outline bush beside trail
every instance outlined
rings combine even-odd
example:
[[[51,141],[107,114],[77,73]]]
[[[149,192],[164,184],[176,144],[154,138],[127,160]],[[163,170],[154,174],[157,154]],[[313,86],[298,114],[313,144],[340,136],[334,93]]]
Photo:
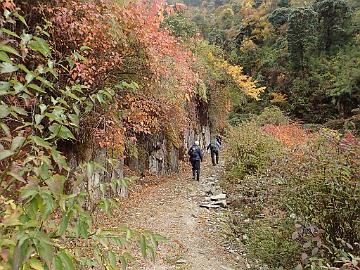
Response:
[[[228,135],[227,172],[223,184],[232,198],[234,208],[240,212],[242,216],[234,216],[233,232],[245,243],[248,252],[272,269],[358,269],[360,250],[360,207],[359,203],[360,195],[359,177],[360,173],[360,142],[351,132],[343,134],[329,129],[321,129],[315,132],[311,132],[290,121],[276,109],[270,107],[263,114],[229,129]],[[271,117],[266,121],[268,115],[279,117],[279,121]]]

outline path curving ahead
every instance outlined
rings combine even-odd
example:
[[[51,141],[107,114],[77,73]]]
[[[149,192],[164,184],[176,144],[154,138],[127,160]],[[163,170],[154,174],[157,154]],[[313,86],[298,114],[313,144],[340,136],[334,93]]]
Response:
[[[213,167],[208,162],[204,162],[202,169],[202,175],[200,183],[193,181],[190,176],[190,167],[186,166],[186,170],[172,177],[167,178],[157,184],[142,189],[135,195],[126,200],[122,207],[118,209],[114,216],[120,219],[118,222],[135,229],[141,229],[145,228],[167,237],[170,241],[159,246],[158,255],[155,263],[141,260],[140,264],[130,269],[163,270],[172,269],[185,270],[189,269],[194,270],[217,270],[246,269],[235,264],[234,256],[228,253],[221,243],[221,238],[216,229],[220,224],[216,224],[217,220],[214,216],[214,211],[222,211],[218,209],[210,210],[199,207],[199,204],[204,201],[205,195],[205,190],[209,188],[208,185],[209,180],[218,180],[223,170],[223,164]]]

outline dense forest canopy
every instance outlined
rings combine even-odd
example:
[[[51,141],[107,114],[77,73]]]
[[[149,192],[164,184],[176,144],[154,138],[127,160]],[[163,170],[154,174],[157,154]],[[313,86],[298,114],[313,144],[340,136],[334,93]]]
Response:
[[[187,23],[199,31],[208,41],[224,50],[225,57],[230,63],[242,66],[246,74],[250,75],[257,80],[259,84],[268,88],[263,94],[261,103],[264,108],[270,104],[275,104],[290,112],[296,117],[308,122],[323,123],[339,118],[348,119],[354,116],[358,111],[360,90],[359,85],[359,61],[360,5],[358,1],[350,0],[319,0],[313,1],[291,0],[270,0],[258,1],[248,0],[240,1],[233,0],[229,1],[184,1],[189,7],[188,11],[184,13],[184,17],[178,14],[178,22],[183,21],[190,17],[191,21]],[[251,103],[237,107],[236,112],[240,114],[253,113],[259,108]],[[188,24],[187,29],[191,29]]]

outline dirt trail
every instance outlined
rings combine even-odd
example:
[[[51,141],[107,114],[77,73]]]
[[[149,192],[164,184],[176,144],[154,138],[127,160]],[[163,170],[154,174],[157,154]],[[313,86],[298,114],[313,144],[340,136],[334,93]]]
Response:
[[[170,239],[169,243],[160,245],[156,262],[141,261],[138,266],[133,266],[132,269],[160,270],[171,269],[215,270],[246,269],[235,264],[234,256],[227,252],[221,243],[221,238],[217,229],[220,225],[218,220],[214,215],[214,211],[223,211],[218,209],[214,210],[209,210],[199,207],[199,203],[204,201],[205,195],[206,184],[209,179],[218,179],[223,171],[223,164],[213,167],[207,161],[202,165],[202,176],[199,183],[191,179],[190,174],[190,167],[186,166],[186,171],[180,173],[174,177],[169,177],[155,185],[144,188],[135,195],[124,201],[123,207],[114,215],[119,217],[119,222],[135,229],[141,229],[146,228],[162,235]]]

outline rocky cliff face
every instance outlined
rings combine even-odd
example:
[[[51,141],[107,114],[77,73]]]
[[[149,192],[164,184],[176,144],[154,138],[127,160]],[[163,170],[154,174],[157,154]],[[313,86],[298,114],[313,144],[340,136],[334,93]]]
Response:
[[[197,118],[196,124],[192,123],[181,135],[181,140],[175,142],[164,132],[158,134],[137,136],[137,142],[129,146],[125,157],[116,157],[110,149],[102,148],[91,143],[84,144],[80,146],[76,145],[66,144],[61,147],[66,154],[71,165],[75,169],[80,165],[87,162],[94,162],[105,168],[105,172],[100,170],[96,171],[93,176],[78,187],[79,191],[82,190],[93,191],[94,200],[97,197],[96,190],[99,190],[101,183],[110,181],[112,179],[122,179],[128,177],[126,168],[138,175],[144,175],[148,173],[159,175],[163,175],[179,171],[180,160],[187,161],[188,159],[187,152],[195,140],[199,140],[201,148],[205,148],[210,143],[210,126],[205,114]],[[127,187],[118,187],[115,196],[127,196]],[[109,165],[109,157],[112,161]]]

